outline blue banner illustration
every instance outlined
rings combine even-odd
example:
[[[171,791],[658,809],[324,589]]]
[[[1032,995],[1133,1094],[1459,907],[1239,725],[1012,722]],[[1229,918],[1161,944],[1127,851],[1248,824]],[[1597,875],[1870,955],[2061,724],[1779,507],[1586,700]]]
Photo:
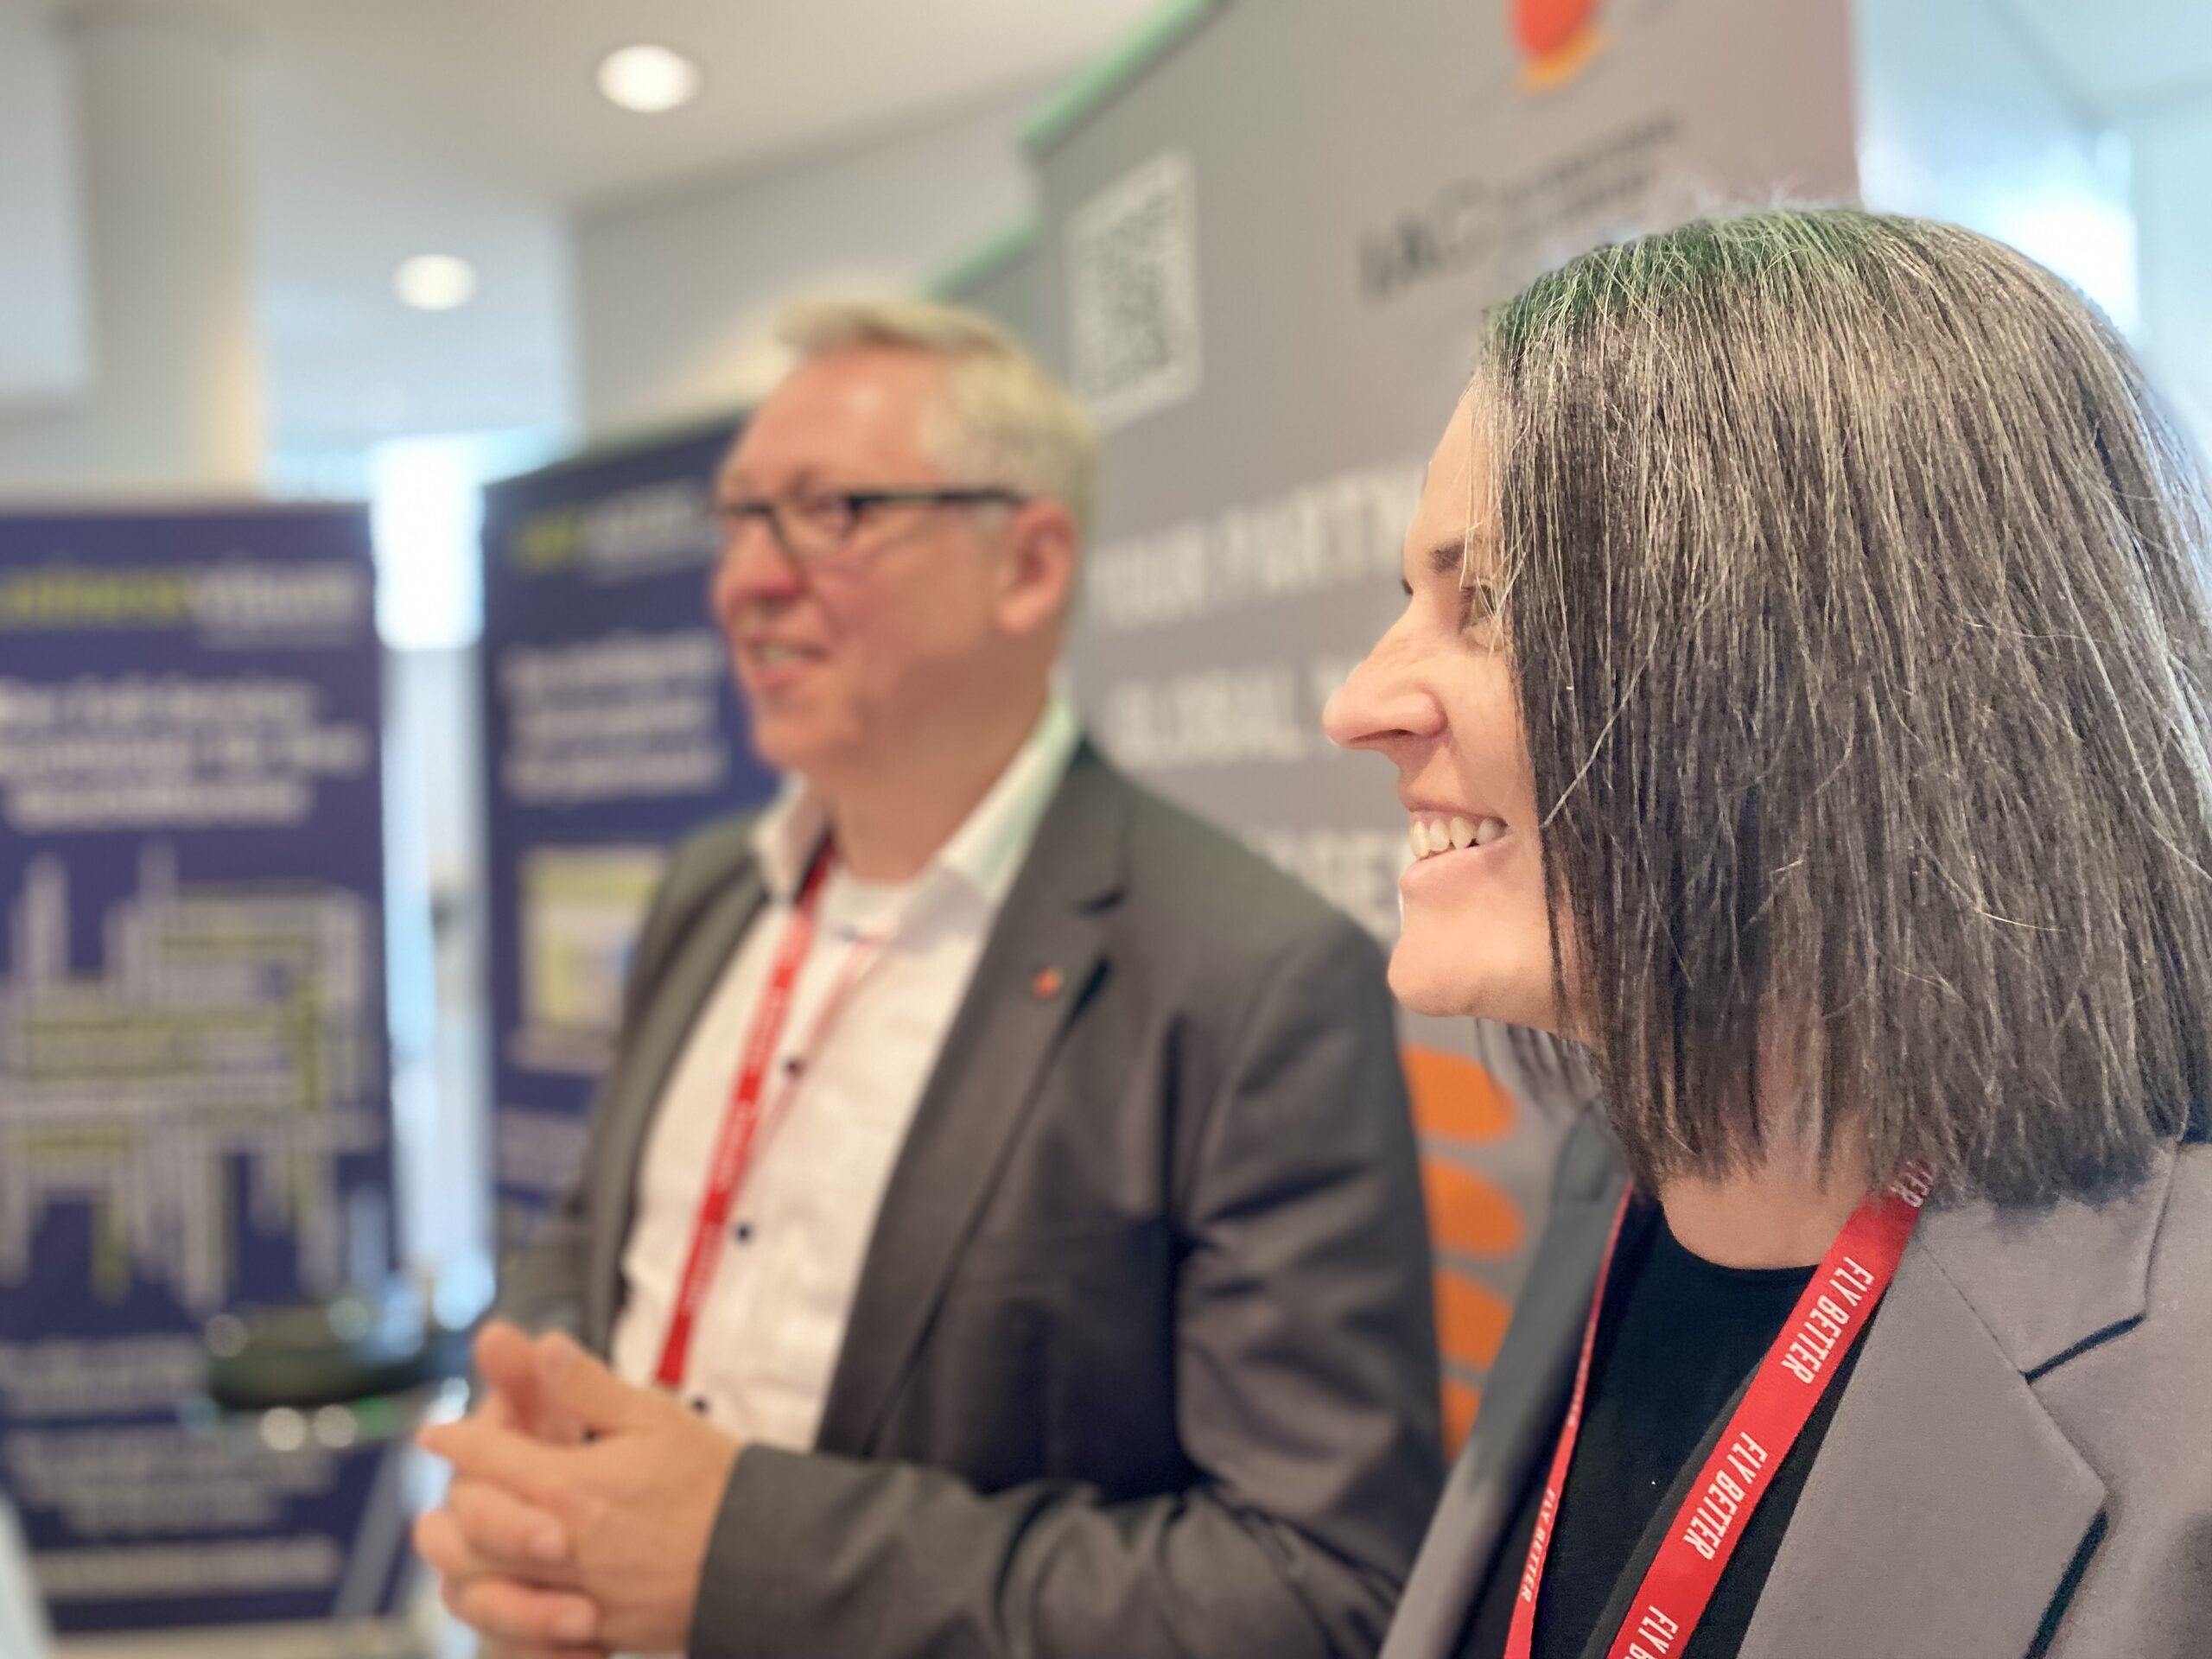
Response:
[[[713,510],[713,474],[734,432],[726,426],[619,456],[583,459],[493,486],[487,493],[485,538],[485,641],[491,954],[494,1036],[495,1165],[502,1253],[524,1240],[536,1217],[572,1183],[581,1165],[591,1093],[609,1058],[634,938],[671,849],[687,832],[715,817],[766,800],[776,781],[751,758],[725,643],[709,611],[707,591],[718,543]]]
[[[203,1375],[201,1327],[219,1311],[321,1297],[387,1274],[392,1260],[385,1012],[378,660],[365,512],[321,508],[0,518],[0,1459],[60,1632],[327,1618],[344,1594],[378,1459],[336,1425],[303,1422],[296,1445],[186,1421]],[[357,1609],[373,1611],[388,1586],[353,1589]]]

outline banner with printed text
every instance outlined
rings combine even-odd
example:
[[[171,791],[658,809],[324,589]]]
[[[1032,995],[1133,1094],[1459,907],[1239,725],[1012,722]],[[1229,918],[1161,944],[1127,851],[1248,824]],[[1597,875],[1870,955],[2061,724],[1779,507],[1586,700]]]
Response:
[[[484,642],[497,1195],[503,1257],[577,1176],[592,1092],[610,1057],[634,938],[671,850],[688,832],[716,817],[766,800],[776,781],[752,760],[723,639],[709,611],[707,588],[718,543],[713,512],[713,474],[734,432],[727,427],[619,457],[581,460],[493,486],[486,496]]]
[[[56,1630],[69,1632],[315,1619],[384,1606],[395,1554],[358,1548],[380,1458],[335,1428],[279,1443],[200,1419],[203,1323],[221,1311],[325,1297],[352,1283],[378,1283],[392,1265],[384,975],[379,679],[366,514],[359,509],[270,509],[195,513],[0,518],[0,1482],[18,1507]]]
[[[1039,135],[1039,231],[1019,267],[1029,291],[998,314],[1033,318],[1035,340],[1095,410],[1106,437],[1098,524],[1071,653],[1077,698],[1103,747],[1127,767],[1299,874],[1389,943],[1395,938],[1408,825],[1382,760],[1333,752],[1319,728],[1322,707],[1398,610],[1400,548],[1431,449],[1471,368],[1482,308],[1584,246],[1736,201],[1851,194],[1855,179],[1851,17],[1842,0],[1395,0],[1375,8],[1318,0],[1181,7],[1190,28],[1141,63],[1107,100]],[[1451,1431],[1466,1432],[1541,1217],[1551,1156],[1572,1102],[1470,1022],[1406,1019],[1404,1053],[1423,1138]]]

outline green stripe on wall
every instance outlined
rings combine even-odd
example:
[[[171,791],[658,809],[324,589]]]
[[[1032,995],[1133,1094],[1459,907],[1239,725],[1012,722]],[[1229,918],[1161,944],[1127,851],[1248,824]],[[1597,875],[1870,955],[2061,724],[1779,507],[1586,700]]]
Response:
[[[924,284],[922,291],[927,298],[957,302],[1026,255],[1035,245],[1041,231],[1036,215],[1026,213],[975,245]]]
[[[1033,159],[1054,149],[1075,129],[1150,68],[1226,4],[1229,0],[1163,0],[1155,11],[1125,38],[1073,78],[1031,117],[1022,133],[1023,147]]]

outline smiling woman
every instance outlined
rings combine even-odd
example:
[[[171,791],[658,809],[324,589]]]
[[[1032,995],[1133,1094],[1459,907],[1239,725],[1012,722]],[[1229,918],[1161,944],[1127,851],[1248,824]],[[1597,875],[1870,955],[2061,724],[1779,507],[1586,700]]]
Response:
[[[1408,602],[1401,618],[1332,701],[1324,721],[1336,742],[1379,750],[1397,764],[1414,861],[1400,879],[1404,918],[1390,969],[1392,989],[1409,1007],[1429,1014],[1468,1013],[1547,1031],[1562,1027],[1553,981],[1541,840],[1542,821],[1515,704],[1516,687],[1498,596],[1498,550],[1476,526],[1493,521],[1478,507],[1492,496],[1487,448],[1473,441],[1471,400],[1453,417],[1431,461],[1406,546],[1404,583]]]
[[[2212,642],[2204,497],[2120,342],[2070,289],[2013,251],[1951,226],[1840,211],[1766,213],[1599,250],[1542,279],[1491,315],[1477,376],[1438,446],[1404,552],[1405,609],[1330,708],[1331,734],[1393,761],[1414,838],[1392,986],[1421,1011],[1471,1013],[1555,1033],[1594,1058],[1604,1103],[1568,1141],[1548,1235],[1490,1380],[1480,1427],[1404,1601],[1388,1659],[1837,1650],[2034,1655],[2184,1652],[2212,1612],[2190,1543],[2212,1526],[2212,1455],[2195,1415],[2212,1352],[2212,1154],[2201,1135],[2212,1052]]]
[[[1333,734],[1396,760],[1418,852],[1394,984],[1419,1007],[1477,1011],[1585,1039],[1605,1068],[1615,1124],[1643,1173],[1723,1173],[1761,1136],[1759,1096],[1774,1070],[1824,1153],[1856,1139],[1877,1175],[1916,1160],[1965,1192],[2031,1200],[2129,1178],[2182,1122],[2212,1059],[2203,1014],[2212,999],[2212,739],[2206,726],[2212,642],[2197,572],[2205,518],[2193,476],[2110,330],[2048,272],[1969,232],[1918,222],[1827,212],[1754,216],[1599,251],[1543,280],[1494,315],[1480,372],[1438,448],[1407,550],[1408,608],[1331,711]]]

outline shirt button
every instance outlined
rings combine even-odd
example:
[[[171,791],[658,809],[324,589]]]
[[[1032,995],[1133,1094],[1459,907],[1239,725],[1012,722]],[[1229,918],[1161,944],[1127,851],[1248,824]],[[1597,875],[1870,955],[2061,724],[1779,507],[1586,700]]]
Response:
[[[753,1235],[753,1228],[751,1223],[741,1221],[736,1224],[734,1230],[734,1236],[739,1243],[750,1243]]]
[[[703,1416],[709,1413],[709,1402],[703,1395],[693,1397],[688,1403],[695,1414]]]
[[[796,1077],[803,1072],[804,1066],[804,1057],[795,1054],[786,1058],[784,1063],[784,1071],[788,1077]]]

